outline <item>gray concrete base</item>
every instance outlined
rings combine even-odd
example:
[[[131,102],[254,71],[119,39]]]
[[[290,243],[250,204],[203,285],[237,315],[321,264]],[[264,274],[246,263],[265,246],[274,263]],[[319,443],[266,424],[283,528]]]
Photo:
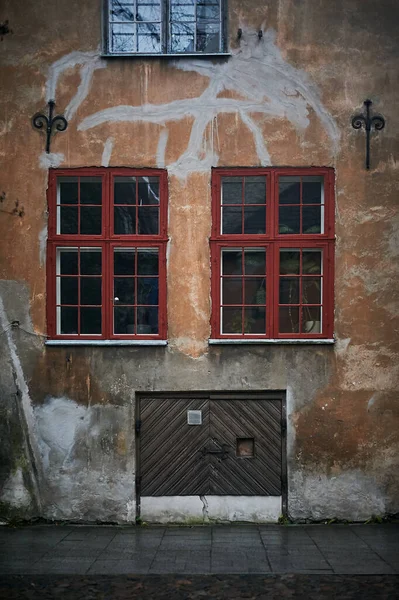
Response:
[[[141,497],[141,520],[151,523],[171,523],[234,522],[267,523],[276,523],[282,512],[282,496],[164,496],[162,497]]]

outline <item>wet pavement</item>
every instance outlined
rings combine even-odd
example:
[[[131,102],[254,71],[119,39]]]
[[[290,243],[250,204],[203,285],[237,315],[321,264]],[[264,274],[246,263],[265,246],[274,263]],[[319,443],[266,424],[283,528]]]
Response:
[[[399,598],[399,526],[395,524],[380,525],[313,525],[305,526],[251,525],[188,527],[165,527],[159,526],[135,527],[51,525],[37,525],[18,528],[0,527],[0,598],[144,598],[297,598]]]

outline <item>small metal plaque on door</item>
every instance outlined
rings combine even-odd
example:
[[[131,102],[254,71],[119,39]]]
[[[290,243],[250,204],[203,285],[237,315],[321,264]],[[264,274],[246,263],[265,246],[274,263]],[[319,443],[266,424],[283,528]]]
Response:
[[[200,410],[188,410],[187,413],[187,424],[190,425],[202,425],[202,411]]]

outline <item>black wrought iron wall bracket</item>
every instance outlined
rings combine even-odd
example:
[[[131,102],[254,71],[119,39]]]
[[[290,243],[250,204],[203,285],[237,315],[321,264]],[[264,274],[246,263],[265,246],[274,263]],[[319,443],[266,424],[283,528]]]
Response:
[[[50,154],[50,146],[52,133],[54,128],[57,131],[61,132],[66,130],[68,126],[68,123],[64,116],[60,115],[53,116],[55,105],[54,100],[49,100],[48,104],[49,112],[47,116],[42,113],[38,113],[33,116],[32,121],[33,126],[38,129],[45,129],[46,133],[46,152]]]
[[[352,117],[352,127],[355,129],[361,129],[364,124],[366,132],[366,169],[369,170],[370,168],[370,134],[373,125],[375,130],[380,131],[385,127],[385,120],[383,116],[378,114],[371,116],[370,113],[370,108],[372,104],[371,100],[368,99],[364,101],[364,105],[366,109],[365,114],[359,114]]]

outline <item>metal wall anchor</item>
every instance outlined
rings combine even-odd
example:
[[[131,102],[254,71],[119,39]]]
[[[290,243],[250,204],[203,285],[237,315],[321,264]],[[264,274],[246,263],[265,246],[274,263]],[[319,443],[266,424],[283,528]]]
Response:
[[[370,108],[372,104],[371,100],[368,99],[363,102],[366,108],[366,114],[359,114],[352,117],[352,127],[355,129],[361,129],[364,124],[366,132],[366,169],[369,170],[370,168],[370,133],[373,125],[374,125],[374,129],[378,131],[383,129],[385,126],[385,120],[383,116],[378,114],[372,117],[370,115]]]
[[[53,116],[55,104],[54,100],[49,100],[48,104],[49,110],[49,115],[47,116],[42,113],[38,113],[33,116],[32,121],[33,126],[38,129],[46,128],[46,152],[49,153],[50,151],[50,144],[52,131],[55,126],[55,130],[61,132],[66,130],[68,126],[68,123],[64,116],[60,115]]]

